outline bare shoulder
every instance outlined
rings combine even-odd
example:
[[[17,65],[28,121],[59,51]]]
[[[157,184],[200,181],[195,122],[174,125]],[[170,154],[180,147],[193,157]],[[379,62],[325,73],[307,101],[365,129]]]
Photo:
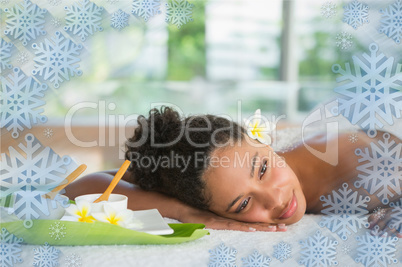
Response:
[[[377,136],[373,138],[368,137],[362,130],[358,132],[344,132],[337,134],[316,133],[315,135],[300,146],[293,157],[298,159],[298,165],[302,166],[305,171],[302,179],[309,182],[310,185],[315,183],[317,189],[311,195],[309,199],[310,203],[309,212],[319,212],[322,208],[319,196],[332,194],[333,190],[341,189],[343,184],[347,183],[349,187],[354,190],[358,190],[360,194],[367,195],[368,192],[362,187],[356,189],[354,185],[361,173],[359,166],[363,164],[360,160],[359,151],[368,151],[373,154],[372,146],[379,147],[387,145],[392,149],[401,144],[401,140],[392,134],[378,130]],[[368,209],[371,211],[382,203],[374,196],[369,196],[373,198]],[[400,195],[395,192],[392,202],[396,196],[399,200]],[[335,157],[336,161],[332,161]]]
[[[99,193],[103,193],[106,189],[112,180],[117,171],[111,170],[110,171],[106,171],[89,174],[75,181],[69,185],[65,188],[66,192],[65,195],[72,199],[80,195],[86,194]],[[115,191],[120,190],[129,191],[136,187],[127,181],[121,180],[115,190]],[[128,172],[125,173],[128,175],[129,177],[130,173]]]

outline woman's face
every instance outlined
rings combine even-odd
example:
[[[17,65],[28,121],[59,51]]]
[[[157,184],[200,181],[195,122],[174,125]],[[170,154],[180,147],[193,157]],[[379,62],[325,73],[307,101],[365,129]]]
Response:
[[[211,156],[210,167],[205,174],[204,177],[206,184],[206,193],[210,198],[210,210],[215,213],[221,216],[245,222],[260,222],[277,224],[281,223],[286,224],[290,224],[295,223],[302,218],[306,210],[306,201],[298,179],[293,171],[282,158],[275,154],[271,147],[262,145],[250,139],[246,136],[248,142],[242,142],[242,146],[234,146],[216,150]]]

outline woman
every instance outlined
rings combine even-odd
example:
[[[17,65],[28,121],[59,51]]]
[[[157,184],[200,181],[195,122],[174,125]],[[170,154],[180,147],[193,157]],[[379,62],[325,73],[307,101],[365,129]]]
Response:
[[[354,153],[357,148],[367,147],[373,140],[362,134],[356,143],[352,143],[348,140],[349,134],[326,136],[317,133],[303,143],[294,144],[292,149],[275,152],[272,147],[251,138],[243,127],[226,119],[210,115],[188,117],[182,120],[178,113],[169,107],[158,109],[151,110],[148,118],[140,116],[133,137],[127,141],[126,158],[133,162],[114,192],[129,196],[129,208],[135,210],[157,208],[163,216],[191,223],[204,223],[208,228],[250,231],[286,231],[286,226],[295,223],[301,219],[305,213],[318,213],[323,209],[320,196],[326,196],[338,189],[346,182],[351,189],[358,173],[356,169],[358,162]],[[67,187],[67,195],[71,198],[83,194],[103,192],[116,172],[108,171],[89,175]],[[330,158],[318,158],[308,151],[307,146],[318,151],[324,151],[326,147],[339,150],[327,156],[340,155],[337,166],[329,164]],[[397,230],[387,228],[389,213],[384,220],[378,221],[371,217],[371,226],[378,224],[383,229],[393,233]],[[376,197],[372,196],[367,208],[371,213],[376,207],[384,207]],[[390,202],[396,202],[401,196],[395,193]],[[391,136],[391,140],[400,143],[398,138]],[[365,189],[359,189],[359,194],[365,194]],[[376,139],[381,139],[382,135],[379,131]]]

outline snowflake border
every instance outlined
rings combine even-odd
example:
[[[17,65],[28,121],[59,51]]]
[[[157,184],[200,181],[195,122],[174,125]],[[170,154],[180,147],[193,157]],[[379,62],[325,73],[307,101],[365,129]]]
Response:
[[[194,6],[195,5],[191,4],[185,0],[171,0],[170,2],[165,4],[167,8],[165,21],[169,23],[169,22],[177,26],[178,29],[180,29],[182,25],[186,24],[193,21],[192,14],[192,10]]]
[[[391,215],[391,219],[389,224],[389,228],[394,229],[401,234],[402,232],[402,198],[400,198],[399,203],[397,202],[391,202],[390,205],[391,209],[392,207]]]
[[[298,242],[301,246],[301,258],[299,262],[300,265],[311,266],[324,266],[324,267],[332,265],[337,265],[338,263],[336,260],[336,246],[338,245],[338,241],[334,240],[331,240],[327,237],[322,235],[320,231],[318,230],[313,237],[309,236],[307,240]]]
[[[394,196],[390,189],[397,193],[396,194],[401,195],[402,193],[401,187],[402,183],[402,173],[399,169],[402,161],[402,143],[396,143],[394,140],[390,141],[390,133],[383,133],[383,140],[379,140],[377,145],[374,141],[370,143],[370,148],[365,146],[364,150],[359,148],[355,150],[355,154],[360,158],[358,159],[359,165],[355,168],[359,171],[358,176],[358,180],[353,184],[357,188],[363,187],[372,195],[376,194],[381,201],[385,205],[389,203],[389,198]]]
[[[237,250],[233,248],[228,247],[223,243],[219,244],[215,249],[211,250],[209,250],[210,256],[208,266],[211,267],[218,267],[223,265],[226,266],[235,266],[236,264],[236,258]]]
[[[10,63],[11,53],[11,49],[13,46],[13,44],[12,43],[8,43],[4,40],[1,37],[0,40],[0,75],[2,72],[2,70],[9,69],[13,68],[12,67],[12,65]]]
[[[34,43],[31,47],[36,50],[35,52],[34,64],[35,69],[32,71],[32,75],[37,75],[42,76],[45,81],[49,80],[55,88],[59,88],[61,83],[65,81],[69,81],[71,77],[82,75],[82,71],[77,68],[81,67],[78,63],[80,62],[80,50],[84,47],[80,44],[77,45],[58,31],[56,31],[54,36],[50,40],[47,38],[42,42],[38,44]]]
[[[278,260],[283,263],[286,260],[292,257],[291,255],[292,249],[291,245],[282,241],[276,245],[274,245],[274,252],[273,257],[274,257]]]
[[[66,25],[63,30],[67,31],[72,32],[72,34],[80,36],[82,42],[84,42],[88,36],[93,34],[98,31],[103,31],[103,28],[101,26],[103,7],[99,7],[94,3],[87,0],[80,0],[74,3],[71,7],[65,6],[66,15],[65,19],[66,21]]]
[[[327,19],[334,17],[337,13],[337,9],[336,11],[337,6],[336,3],[331,2],[333,1],[326,1],[326,2],[322,4],[321,9],[321,15]]]
[[[64,238],[66,234],[65,230],[67,229],[65,225],[58,221],[51,224],[49,228],[49,235],[56,240],[61,240],[61,238]]]
[[[356,30],[359,27],[370,22],[368,17],[369,15],[369,6],[363,3],[356,0],[353,0],[352,2],[342,8],[344,8],[344,16],[343,21],[351,26]]]
[[[383,33],[388,37],[394,40],[396,44],[400,44],[402,36],[402,0],[396,0],[396,2],[390,5],[385,9],[380,9],[381,17],[381,25],[379,31],[381,33]]]
[[[353,38],[351,34],[344,31],[340,32],[342,33],[337,34],[335,40],[336,38],[336,43],[335,43],[337,47],[338,47],[342,50],[347,50],[353,46],[353,43],[352,38]]]
[[[349,62],[345,63],[345,70],[339,64],[335,64],[331,67],[333,72],[342,75],[336,79],[336,83],[342,83],[333,90],[342,96],[337,98],[338,106],[332,109],[332,114],[337,115],[341,114],[345,117],[354,125],[359,125],[363,130],[367,131],[367,135],[372,138],[376,136],[377,132],[376,127],[383,129],[384,125],[381,119],[390,125],[394,125],[394,118],[399,119],[402,113],[402,101],[398,100],[402,98],[402,92],[398,90],[402,81],[402,64],[398,64],[394,67],[394,57],[387,58],[383,53],[377,54],[379,48],[376,43],[369,44],[370,55],[363,53],[361,58],[353,55],[354,70],[352,71]]]
[[[364,197],[358,194],[358,192],[348,188],[348,184],[344,183],[341,188],[336,191],[334,189],[331,195],[320,197],[320,201],[324,202],[322,205],[323,209],[321,213],[325,214],[319,224],[322,227],[327,227],[332,232],[336,232],[342,240],[347,240],[348,236],[352,232],[357,233],[358,229],[362,227],[366,228],[369,227],[366,216],[370,212],[368,212],[366,203],[370,201],[370,197],[368,196]]]
[[[113,13],[111,19],[111,26],[119,31],[128,26],[129,15],[120,9],[119,10]]]
[[[34,253],[34,259],[33,266],[42,267],[52,267],[57,266],[59,265],[58,261],[60,250],[56,248],[53,246],[51,246],[46,242],[44,246],[42,246],[33,249]]]
[[[13,38],[17,39],[21,41],[23,46],[27,45],[29,41],[36,39],[40,35],[45,35],[47,31],[43,30],[45,22],[44,17],[47,12],[47,9],[42,9],[35,4],[28,0],[24,0],[22,3],[14,5],[11,9],[7,8],[3,9],[7,13],[6,26],[6,30],[3,32],[7,35],[13,35]],[[28,19],[31,23],[26,22]]]
[[[82,260],[80,256],[74,253],[72,253],[65,258],[65,262],[67,267],[81,267],[82,265]]]
[[[8,131],[12,131],[11,135],[14,139],[19,137],[19,132],[23,131],[26,128],[31,129],[33,125],[37,124],[38,120],[42,123],[47,122],[47,117],[43,115],[44,109],[40,108],[47,103],[43,100],[45,94],[44,93],[49,87],[45,84],[39,85],[32,77],[28,77],[17,67],[15,67],[12,73],[8,75],[8,79],[1,77],[0,102],[3,106],[0,112],[0,129],[5,127]]]
[[[19,143],[20,152],[10,145],[9,150],[9,154],[3,153],[0,155],[1,159],[0,164],[1,168],[0,191],[2,195],[7,196],[12,195],[11,206],[14,208],[9,210],[9,214],[14,213],[19,219],[23,220],[23,226],[30,229],[33,225],[33,219],[37,219],[42,215],[49,216],[51,210],[60,207],[68,207],[68,202],[58,194],[52,199],[46,199],[42,197],[65,180],[66,176],[78,167],[76,163],[68,156],[59,157],[50,147],[45,147],[31,134],[26,134],[25,139],[26,143]],[[0,205],[4,206],[4,202],[8,198],[0,198]]]
[[[132,4],[133,9],[132,9],[131,13],[136,16],[143,18],[146,23],[150,18],[154,17],[154,16],[162,13],[160,9],[160,0],[134,0]]]
[[[397,237],[388,237],[386,233],[385,236],[382,236],[378,225],[374,226],[374,230],[369,233],[367,232],[361,236],[356,236],[356,240],[358,241],[357,251],[357,255],[355,259],[355,263],[362,263],[365,267],[374,266],[383,266],[387,266],[387,264],[396,263],[399,261],[395,257],[396,250],[395,246],[398,239]]]
[[[0,265],[3,266],[12,266],[16,263],[21,263],[24,261],[23,260],[20,253],[22,252],[21,245],[22,241],[23,243],[23,238],[19,238],[9,232],[6,228],[2,228],[1,230],[0,237]]]
[[[241,259],[243,263],[242,267],[252,267],[256,266],[263,267],[269,267],[271,260],[271,258],[267,256],[265,256],[261,254],[256,250],[254,250],[253,253],[250,254],[246,257],[241,258]]]

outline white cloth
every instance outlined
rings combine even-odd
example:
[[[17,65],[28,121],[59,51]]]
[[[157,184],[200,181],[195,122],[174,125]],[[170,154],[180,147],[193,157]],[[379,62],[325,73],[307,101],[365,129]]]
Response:
[[[297,223],[288,227],[288,232],[282,232],[273,233],[265,232],[246,232],[223,230],[210,230],[210,235],[205,236],[200,239],[191,242],[173,245],[141,245],[119,246],[95,246],[57,247],[61,252],[59,259],[60,266],[67,266],[65,262],[66,257],[74,253],[82,258],[82,266],[89,266],[104,267],[117,266],[121,267],[130,266],[172,266],[176,267],[185,266],[208,266],[210,254],[209,251],[214,249],[222,242],[227,246],[237,250],[236,259],[237,266],[242,266],[242,262],[241,258],[246,257],[255,250],[262,254],[271,258],[270,266],[297,266],[301,256],[300,252],[301,248],[299,241],[303,241],[315,234],[317,230],[321,231],[322,235],[338,241],[336,258],[339,266],[345,267],[350,266],[363,266],[354,262],[354,259],[357,255],[356,249],[358,244],[355,237],[363,234],[363,230],[349,236],[348,240],[344,241],[339,238],[335,233],[331,233],[327,228],[321,228],[318,224],[322,215],[306,215]],[[292,246],[291,258],[282,263],[273,257],[274,246],[282,241],[288,243]],[[33,248],[38,247],[31,245],[25,245],[21,255],[24,261],[22,266],[32,266],[34,255]],[[396,247],[396,255],[398,260],[402,260],[402,242],[398,241]],[[345,254],[342,248],[346,246],[350,246],[350,250],[349,254]],[[169,222],[175,222],[174,220],[166,219]]]

